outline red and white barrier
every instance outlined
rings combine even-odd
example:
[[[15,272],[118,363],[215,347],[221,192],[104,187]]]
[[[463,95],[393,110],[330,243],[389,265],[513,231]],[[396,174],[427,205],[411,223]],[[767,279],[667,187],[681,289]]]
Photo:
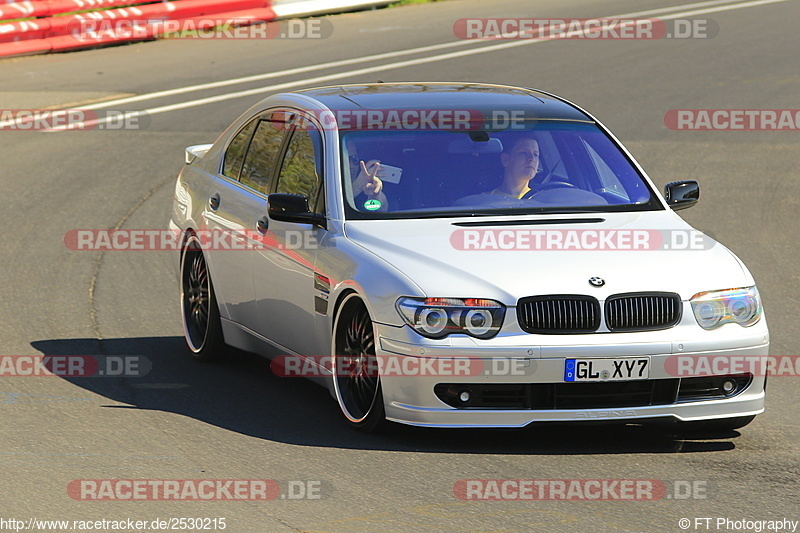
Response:
[[[206,26],[233,19],[237,22],[275,20],[275,14],[271,9],[269,0],[181,0],[151,2],[124,0],[40,0],[5,4],[0,4],[0,15],[5,18],[19,15],[41,17],[11,22],[0,22],[0,56],[18,55],[70,50],[152,38],[156,37],[162,29],[165,21],[180,21],[209,17]],[[91,10],[80,13],[54,16],[79,10]],[[114,6],[125,6],[99,11],[93,10]],[[106,28],[101,32],[92,28]]]
[[[163,33],[166,21],[194,22],[197,29],[206,29],[229,21],[239,25],[278,19],[336,12],[389,4],[391,0],[85,0],[33,0],[4,3],[0,0],[0,57],[64,51],[156,38]]]
[[[381,6],[389,4],[397,0],[282,0],[272,0],[272,7],[277,17],[282,18],[299,17],[313,15],[317,15],[341,12],[356,9],[362,9]]]
[[[0,3],[0,21],[34,17],[48,17],[59,14],[93,10],[102,8],[126,6],[159,2],[164,0],[38,0]]]

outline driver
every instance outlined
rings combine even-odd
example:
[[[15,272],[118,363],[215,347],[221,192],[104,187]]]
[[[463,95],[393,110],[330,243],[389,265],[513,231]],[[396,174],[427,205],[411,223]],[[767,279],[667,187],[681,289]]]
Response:
[[[529,136],[518,138],[510,147],[502,152],[500,159],[504,169],[503,181],[498,187],[489,192],[490,194],[504,195],[518,199],[522,198],[531,190],[528,184],[534,177],[539,169],[539,144],[535,138]]]

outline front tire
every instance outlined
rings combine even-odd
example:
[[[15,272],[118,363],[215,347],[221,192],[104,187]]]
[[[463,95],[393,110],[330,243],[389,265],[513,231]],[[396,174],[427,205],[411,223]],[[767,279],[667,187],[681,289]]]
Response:
[[[198,361],[217,362],[225,360],[227,352],[223,337],[218,305],[206,261],[198,239],[194,236],[190,236],[185,245],[181,263],[181,313],[185,338],[192,357]]]
[[[341,411],[351,426],[363,432],[380,432],[388,426],[386,418],[375,347],[375,334],[374,327],[366,307],[357,294],[353,293],[346,296],[340,307],[334,324],[333,345],[333,381],[335,392]]]

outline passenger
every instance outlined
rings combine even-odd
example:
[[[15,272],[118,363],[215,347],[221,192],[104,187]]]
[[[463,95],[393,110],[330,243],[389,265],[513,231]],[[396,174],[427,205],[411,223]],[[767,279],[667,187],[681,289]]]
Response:
[[[348,142],[347,145],[349,157],[350,175],[353,179],[352,184],[352,188],[355,202],[362,193],[366,199],[361,205],[365,204],[370,200],[375,200],[380,204],[370,203],[378,208],[366,208],[367,210],[378,211],[384,211],[388,210],[388,201],[383,191],[383,183],[381,179],[377,177],[381,169],[379,160],[371,160],[365,163],[358,155],[354,145]]]

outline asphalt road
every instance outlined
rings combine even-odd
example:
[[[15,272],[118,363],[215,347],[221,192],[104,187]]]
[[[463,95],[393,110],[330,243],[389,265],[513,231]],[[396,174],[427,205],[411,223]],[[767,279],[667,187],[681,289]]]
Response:
[[[150,97],[109,106],[115,110],[150,110],[140,129],[55,133],[0,131],[0,184],[7,207],[0,212],[0,264],[3,304],[0,308],[0,355],[143,355],[153,364],[150,374],[140,378],[0,377],[0,519],[147,520],[187,517],[226,518],[227,532],[569,531],[680,531],[679,518],[691,519],[690,531],[748,531],[715,520],[800,520],[800,429],[797,400],[800,380],[788,376],[769,380],[767,411],[739,433],[688,438],[637,428],[538,426],[519,431],[449,431],[403,428],[384,436],[361,435],[345,427],[329,394],[311,383],[274,377],[264,361],[241,354],[234,363],[220,366],[195,363],[186,356],[178,310],[178,287],[166,252],[80,252],[67,249],[63,236],[72,229],[165,228],[184,146],[213,141],[233,119],[280,84],[292,87],[381,80],[479,81],[536,87],[562,95],[594,113],[624,142],[658,185],[695,177],[704,189],[700,205],[680,214],[739,254],[756,277],[771,327],[772,355],[800,354],[797,332],[798,287],[798,131],[671,131],[662,120],[670,109],[796,109],[800,85],[800,53],[796,25],[800,12],[798,2],[711,2],[683,8],[677,0],[452,1],[327,17],[334,32],[325,40],[163,41],[59,55],[0,60],[0,108],[81,107],[137,94]],[[464,17],[586,18],[654,11],[710,19],[720,30],[713,38],[620,41],[563,40],[539,43],[460,42],[453,34],[453,22]],[[634,501],[463,502],[453,495],[457,480],[474,479],[651,479],[690,482],[706,497]],[[313,482],[320,499],[279,498],[272,501],[82,501],[71,498],[67,489],[72,479],[269,479],[279,481],[286,497],[290,482]],[[260,76],[210,88],[204,84]],[[150,93],[187,88],[164,96]]]

